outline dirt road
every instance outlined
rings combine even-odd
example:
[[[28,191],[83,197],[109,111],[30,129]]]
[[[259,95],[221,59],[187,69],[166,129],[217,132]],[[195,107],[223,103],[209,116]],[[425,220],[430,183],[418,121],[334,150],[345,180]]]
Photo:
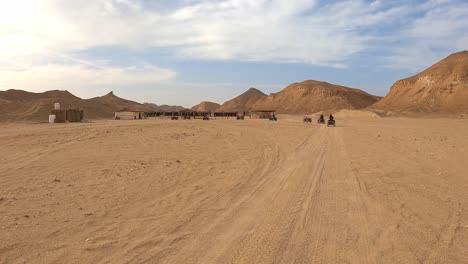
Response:
[[[340,119],[336,128],[300,123],[300,117],[291,117],[275,122],[253,120],[173,121],[159,120],[100,122],[85,124],[48,125],[44,124],[2,124],[0,132],[0,263],[468,263],[468,182],[466,175],[468,152],[468,124],[467,120],[369,119]]]

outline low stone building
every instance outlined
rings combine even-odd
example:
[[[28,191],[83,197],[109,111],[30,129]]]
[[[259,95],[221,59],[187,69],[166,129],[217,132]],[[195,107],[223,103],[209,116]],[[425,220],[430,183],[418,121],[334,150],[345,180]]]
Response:
[[[144,111],[135,110],[127,109],[129,108],[124,108],[114,113],[114,119],[121,120],[128,120],[145,119]]]

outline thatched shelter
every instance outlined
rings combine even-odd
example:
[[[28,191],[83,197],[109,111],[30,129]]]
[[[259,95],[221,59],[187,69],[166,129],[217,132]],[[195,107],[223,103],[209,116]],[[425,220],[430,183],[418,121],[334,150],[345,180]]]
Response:
[[[209,112],[198,111],[194,112],[194,118],[197,119],[202,119],[206,116],[207,117],[211,116],[212,113],[210,112]]]
[[[166,112],[162,111],[146,111],[144,114],[145,117],[158,117],[165,116],[166,114]]]
[[[80,122],[83,120],[84,116],[84,111],[79,109],[67,109],[66,112],[66,117],[69,122]]]
[[[205,116],[211,116],[212,112],[204,112],[196,111],[188,109],[183,109],[185,110],[175,111],[166,111],[168,112],[161,111],[145,112],[145,116],[148,117],[175,117],[190,118],[194,118],[194,119],[198,118],[202,118]]]
[[[179,116],[180,116],[186,119],[189,119],[195,116],[195,111],[189,109],[186,109],[178,111]]]
[[[276,110],[254,110],[250,112],[250,118],[259,119],[269,119],[275,115],[276,115]]]
[[[236,117],[245,112],[239,112],[235,111],[237,112],[214,112],[213,115],[215,118],[218,117],[225,117],[227,118],[232,117]]]

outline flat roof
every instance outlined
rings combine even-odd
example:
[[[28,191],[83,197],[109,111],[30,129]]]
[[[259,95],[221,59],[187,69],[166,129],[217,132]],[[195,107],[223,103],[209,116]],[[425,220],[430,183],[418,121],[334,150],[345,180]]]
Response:
[[[143,112],[145,111],[137,110],[133,110],[126,108],[122,108],[124,109],[121,109],[117,111],[114,112]]]

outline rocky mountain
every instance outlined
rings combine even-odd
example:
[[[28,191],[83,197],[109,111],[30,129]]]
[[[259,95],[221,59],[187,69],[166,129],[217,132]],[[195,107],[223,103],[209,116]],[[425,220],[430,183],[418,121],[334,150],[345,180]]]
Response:
[[[181,106],[171,105],[157,105],[153,103],[144,103],[143,106],[145,110],[155,110],[169,112],[175,112],[183,110],[187,109]]]
[[[389,93],[381,100],[369,108],[405,114],[413,114],[418,113],[422,114],[433,113],[438,113],[443,114],[468,112],[468,51],[462,51],[451,55],[418,74],[414,76],[398,81],[392,86]]]
[[[255,108],[262,110],[275,110],[279,113],[288,114],[307,114],[325,110],[354,109],[360,109],[365,108],[377,102],[380,98],[369,94],[361,90],[314,80],[309,80],[298,83],[291,84],[281,91],[270,95],[261,99],[255,104]]]
[[[199,104],[192,107],[191,110],[201,112],[213,112],[217,110],[220,106],[221,105],[213,102],[205,101]]]
[[[61,91],[55,90],[42,93],[33,93],[20,90],[9,90],[5,91],[0,91],[0,121],[33,121],[46,120],[49,113],[49,110],[53,108],[53,104],[58,101],[65,105],[72,107],[78,107],[81,103],[82,99],[78,98],[67,91]]]
[[[227,112],[244,111],[248,111],[252,110],[259,100],[267,97],[267,95],[255,88],[251,88],[239,96],[238,96],[222,104],[216,111],[219,112]]]
[[[112,118],[115,111],[124,108],[128,108],[133,110],[150,111],[163,111],[164,108],[154,105],[142,104],[129,100],[124,99],[117,96],[112,92],[102,96],[89,99],[82,99],[73,95],[67,91],[54,90],[41,93],[36,93],[19,90],[8,90],[6,91],[0,91],[0,121],[46,121],[50,110],[53,109],[54,102],[59,102],[62,108],[79,108],[84,110],[85,114],[85,119],[104,119]],[[179,107],[173,107],[178,109]]]

